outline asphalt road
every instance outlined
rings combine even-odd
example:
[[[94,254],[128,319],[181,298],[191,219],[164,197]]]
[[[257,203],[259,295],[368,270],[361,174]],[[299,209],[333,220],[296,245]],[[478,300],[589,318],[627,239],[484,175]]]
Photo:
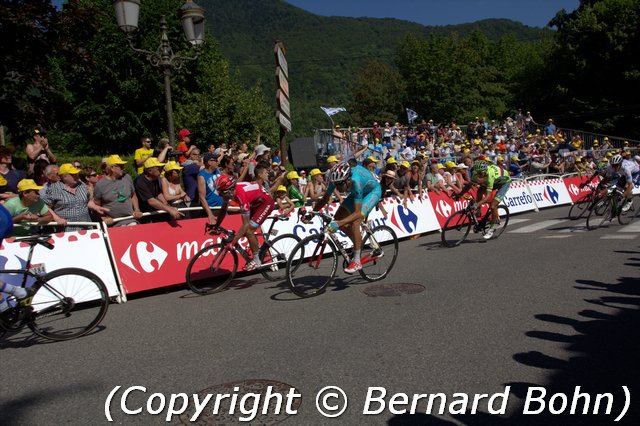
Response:
[[[303,397],[293,401],[298,414],[258,416],[249,424],[264,423],[285,419],[288,424],[428,424],[432,425],[531,424],[610,424],[625,406],[624,385],[628,386],[631,407],[619,424],[638,424],[640,417],[640,371],[638,367],[640,318],[640,227],[616,225],[588,233],[575,222],[562,221],[569,207],[517,215],[505,234],[495,241],[469,243],[453,249],[441,248],[438,233],[401,243],[398,262],[385,283],[414,283],[424,286],[424,292],[390,297],[371,297],[362,292],[374,285],[340,273],[338,284],[319,297],[299,300],[281,286],[256,278],[243,282],[220,294],[199,297],[184,289],[137,298],[122,305],[112,305],[99,331],[74,341],[49,344],[25,332],[0,342],[4,373],[0,386],[0,424],[107,424],[104,401],[115,386],[121,386],[109,407],[115,424],[182,424],[178,415],[166,419],[167,408],[160,414],[124,415],[119,404],[124,390],[132,386],[144,386],[147,392],[133,391],[127,399],[127,409],[144,408],[152,393],[163,393],[168,405],[171,393],[214,395],[201,417],[211,424],[240,424],[240,397],[234,414],[213,416],[215,396],[238,383],[240,396],[260,379],[281,382],[275,389],[286,393],[293,386]],[[325,386],[340,386],[348,397],[347,410],[338,418],[323,418],[316,408],[316,393]],[[597,393],[612,393],[611,415],[606,415],[606,397],[600,405],[600,415],[581,415],[585,399],[581,398],[576,415],[568,414],[577,385],[592,397],[587,411],[593,413]],[[480,400],[476,414],[471,414],[474,394],[506,393],[504,414],[489,414],[488,397]],[[380,414],[363,415],[369,387],[385,387],[384,409]],[[415,415],[401,414],[401,408],[410,409],[412,395],[442,393],[448,400],[441,415],[437,398],[429,415],[426,398],[417,402]],[[527,391],[538,397],[536,386],[545,388],[545,410],[538,415],[524,414]],[[567,406],[564,415],[551,415],[548,404],[552,394],[567,394]],[[399,404],[389,408],[392,394],[408,393],[409,404],[401,405],[402,395],[393,398]],[[158,394],[151,399],[151,410],[160,406],[162,399]],[[500,412],[502,398],[496,394],[492,407]],[[562,409],[562,396],[554,397],[553,409]],[[532,400],[528,410],[535,411],[541,404]],[[381,402],[372,402],[368,409],[376,412]],[[241,407],[251,411],[250,399]],[[461,393],[470,397],[467,406]]]

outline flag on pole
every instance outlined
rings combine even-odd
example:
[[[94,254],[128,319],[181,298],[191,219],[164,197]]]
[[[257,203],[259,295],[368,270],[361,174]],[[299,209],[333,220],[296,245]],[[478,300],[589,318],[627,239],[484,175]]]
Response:
[[[407,115],[409,123],[413,123],[414,120],[418,118],[418,114],[414,111],[408,108],[406,108]]]
[[[326,108],[328,107],[321,107],[322,110],[330,117],[340,112],[346,112],[346,108],[342,107]]]

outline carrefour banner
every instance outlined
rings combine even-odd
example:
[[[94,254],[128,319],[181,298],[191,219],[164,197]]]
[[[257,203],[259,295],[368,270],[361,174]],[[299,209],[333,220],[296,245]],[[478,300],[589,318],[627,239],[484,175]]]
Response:
[[[536,210],[537,208],[533,197],[529,191],[529,188],[524,181],[512,181],[506,194],[501,204],[502,204],[508,207],[510,214],[527,211]]]
[[[99,229],[74,231],[51,235],[50,243],[54,245],[54,249],[50,250],[40,245],[35,246],[31,264],[47,272],[70,267],[85,269],[100,277],[107,287],[110,296],[119,297],[120,293],[104,240],[103,234]],[[27,243],[17,241],[13,238],[6,238],[0,248],[0,269],[20,269],[25,267],[28,256],[29,247]],[[11,284],[20,286],[22,282],[22,275],[14,275],[4,274],[0,276],[0,280]]]
[[[107,232],[115,264],[122,286],[127,294],[184,283],[186,268],[190,259],[202,248],[213,243],[219,242],[220,236],[212,236],[204,233],[204,228],[207,218],[183,220],[175,222],[164,222],[125,227],[109,228]],[[223,228],[237,231],[240,227],[242,222],[240,215],[229,215],[224,219]],[[246,264],[242,256],[238,256],[239,262],[238,271]],[[239,241],[246,250],[248,246],[248,241],[244,238]],[[225,260],[231,261],[231,256],[227,256]],[[227,264],[223,263],[222,267],[227,268]]]
[[[556,179],[533,180],[527,182],[531,195],[535,203],[538,208],[543,208],[572,203],[572,199],[561,177]]]
[[[575,202],[582,197],[589,194],[592,189],[596,188],[601,178],[596,178],[587,186],[580,188],[580,184],[587,182],[588,177],[583,177],[575,176],[573,177],[564,178],[563,181],[572,200],[572,202]]]

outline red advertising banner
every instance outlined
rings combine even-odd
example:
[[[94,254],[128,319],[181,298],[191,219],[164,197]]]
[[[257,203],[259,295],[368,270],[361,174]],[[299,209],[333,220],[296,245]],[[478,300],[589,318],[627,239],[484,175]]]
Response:
[[[455,201],[445,192],[442,192],[438,194],[430,191],[429,196],[439,224],[441,228],[444,226],[448,218],[455,212],[463,209],[467,207],[468,203],[467,199],[462,199]],[[475,198],[475,187],[466,193]],[[487,204],[483,205],[481,210],[483,215],[488,207]]]
[[[190,259],[203,247],[210,244],[219,242],[220,236],[215,237],[204,233],[205,218],[111,228],[107,231],[116,268],[119,274],[123,288],[127,294],[178,284],[185,282],[185,271]],[[240,227],[242,220],[240,215],[228,215],[223,222],[224,228],[237,231]],[[238,271],[244,266],[245,262],[242,256],[238,256],[239,262]],[[248,247],[247,239],[241,239],[242,247]],[[231,256],[226,256],[225,261],[231,261]]]
[[[590,193],[592,188],[594,188],[599,184],[600,178],[595,179],[587,186],[581,189],[580,190],[580,185],[588,180],[588,177],[581,177],[576,176],[563,179],[565,185],[573,203],[574,203],[580,198]]]

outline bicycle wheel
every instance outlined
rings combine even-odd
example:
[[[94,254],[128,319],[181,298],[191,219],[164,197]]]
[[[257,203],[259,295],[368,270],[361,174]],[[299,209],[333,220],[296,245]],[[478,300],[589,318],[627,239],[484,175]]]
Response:
[[[202,248],[190,261],[186,270],[186,281],[191,290],[196,293],[203,295],[210,294],[222,291],[228,286],[235,276],[238,265],[238,256],[235,250],[226,250],[222,244],[214,244]]]
[[[507,207],[503,205],[499,205],[498,208],[499,221],[496,227],[493,235],[491,239],[497,239],[505,230],[508,224],[510,215],[509,211]]]
[[[472,222],[469,217],[469,213],[465,210],[459,210],[451,215],[447,220],[443,228],[442,227],[441,239],[444,246],[453,247],[457,246],[465,240],[470,231],[472,224]]]
[[[294,234],[283,234],[271,240],[265,241],[259,251],[259,258],[263,265],[270,263],[271,265],[265,266],[261,270],[262,275],[267,279],[271,281],[283,281],[286,277],[286,270],[287,258],[301,238]]]
[[[33,319],[28,325],[34,333],[42,337],[52,340],[60,341],[73,339],[85,335],[95,328],[102,320],[106,314],[109,301],[108,290],[100,278],[91,272],[77,268],[63,268],[49,273],[39,279],[35,285],[39,287],[32,299]]]
[[[622,225],[626,225],[630,223],[632,219],[636,216],[638,207],[635,196],[630,200],[631,206],[625,212],[622,208],[626,202],[621,195],[620,199],[619,204],[620,213],[618,215],[618,222]]]
[[[569,220],[576,220],[584,216],[587,212],[591,203],[592,199],[591,195],[585,195],[577,200],[570,209],[568,216]]]
[[[361,253],[361,260],[362,268],[359,272],[362,277],[368,281],[375,281],[385,278],[394,266],[398,253],[398,240],[394,231],[388,226],[382,225],[374,228],[364,237]]]
[[[605,199],[598,201],[591,210],[588,215],[586,225],[588,230],[594,230],[605,224],[606,222],[611,220],[611,201],[609,198],[605,198]]]
[[[301,240],[293,249],[288,259],[286,270],[288,284],[292,292],[298,296],[304,298],[315,296],[325,291],[327,286],[335,276],[337,269],[338,256],[337,250],[331,241],[326,239],[324,234],[313,234]]]

